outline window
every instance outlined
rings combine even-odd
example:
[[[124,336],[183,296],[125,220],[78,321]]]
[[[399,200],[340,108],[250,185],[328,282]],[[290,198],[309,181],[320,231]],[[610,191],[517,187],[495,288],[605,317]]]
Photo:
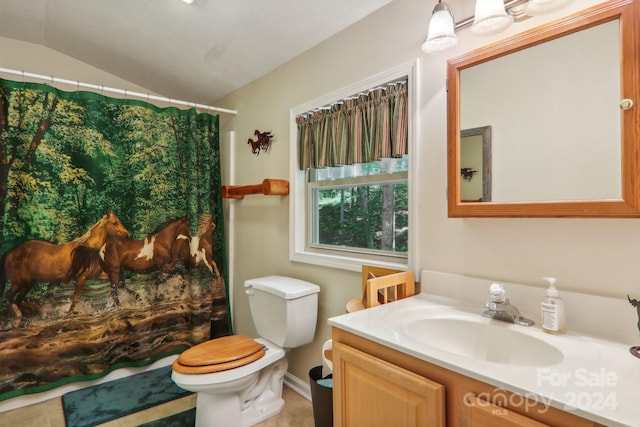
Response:
[[[413,128],[413,107],[415,100],[416,63],[389,72],[322,98],[292,109],[292,141],[297,141],[291,155],[292,185],[290,219],[290,256],[291,260],[359,271],[363,263],[373,263],[398,267],[407,267],[414,255],[410,224],[413,220],[410,183],[412,174],[410,167],[415,135]],[[388,116],[370,106],[369,99],[389,95],[390,99],[382,107],[393,110],[391,120],[381,119]],[[357,120],[356,114],[363,114],[364,128],[344,121]],[[373,134],[382,135],[375,138],[389,139],[382,144],[371,143]],[[404,105],[394,104],[396,98],[402,98]],[[402,128],[396,125],[402,120],[409,125]],[[350,128],[341,133],[335,129],[342,126]],[[361,102],[362,111],[356,111],[356,102]],[[402,97],[394,95],[402,89]],[[351,142],[346,143],[344,138],[349,138]],[[404,112],[398,116],[400,108]]]
[[[310,181],[307,185],[308,203],[308,245],[315,248],[328,248],[339,251],[377,254],[405,258],[408,251],[408,191],[407,178],[408,156],[399,159],[389,158],[379,161],[357,165],[309,170]]]

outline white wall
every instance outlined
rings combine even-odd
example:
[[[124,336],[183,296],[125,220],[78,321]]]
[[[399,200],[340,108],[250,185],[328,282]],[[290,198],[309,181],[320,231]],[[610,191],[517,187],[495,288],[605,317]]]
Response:
[[[99,69],[43,46],[7,38],[0,36],[0,68],[8,69],[74,81],[93,84],[147,94],[158,95]],[[7,80],[22,81],[22,76],[0,72],[0,77]],[[76,91],[77,87],[60,84],[54,84],[56,88],[69,91]],[[25,78],[26,82],[51,83],[47,80],[39,81],[35,79]],[[109,93],[104,94],[118,98],[119,96]]]

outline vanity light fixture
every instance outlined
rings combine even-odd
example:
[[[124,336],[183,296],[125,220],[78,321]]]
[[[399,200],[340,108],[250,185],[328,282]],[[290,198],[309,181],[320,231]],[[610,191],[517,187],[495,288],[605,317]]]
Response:
[[[523,13],[529,16],[535,16],[550,12],[554,10],[559,9],[567,4],[572,0],[531,0],[524,6]]]
[[[513,22],[513,17],[507,13],[503,0],[476,0],[474,20],[470,30],[475,34],[493,34],[501,31],[509,27]]]
[[[422,46],[422,50],[427,53],[434,53],[444,51],[456,45],[458,41],[455,31],[454,17],[447,4],[439,0],[434,9],[429,25],[428,36]]]
[[[197,1],[195,0],[182,0],[184,3],[189,4],[193,4]]]
[[[454,20],[453,15],[448,5],[441,0],[438,0],[429,23],[428,35],[421,49],[426,53],[438,53],[453,47],[458,43],[456,31],[470,26],[473,33],[480,35],[493,34],[508,28],[514,21],[518,22],[531,16],[535,16],[556,10],[568,4],[572,0],[476,0],[475,9],[475,15],[458,22]]]

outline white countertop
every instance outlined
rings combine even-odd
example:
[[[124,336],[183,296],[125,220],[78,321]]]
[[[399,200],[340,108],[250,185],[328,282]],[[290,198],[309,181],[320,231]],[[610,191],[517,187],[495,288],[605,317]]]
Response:
[[[345,330],[401,352],[475,379],[608,426],[640,426],[640,359],[630,354],[628,345],[570,332],[563,335],[550,335],[541,330],[537,318],[534,326],[526,327],[481,317],[483,306],[471,304],[446,297],[426,294],[423,287],[423,294],[365,310],[330,318],[328,322],[331,326]],[[513,330],[547,342],[562,352],[563,358],[561,362],[545,366],[519,366],[494,362],[458,355],[412,339],[403,327],[399,320],[418,313],[445,315],[476,316],[483,322],[492,322],[499,327]]]

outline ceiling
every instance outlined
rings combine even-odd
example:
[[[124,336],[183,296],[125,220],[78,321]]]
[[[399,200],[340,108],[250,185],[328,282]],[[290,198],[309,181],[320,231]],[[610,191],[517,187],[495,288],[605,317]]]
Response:
[[[42,45],[100,69],[163,96],[192,102],[209,104],[264,75],[373,12],[392,0],[198,0],[190,6],[179,0],[0,0],[0,36]],[[23,71],[38,73],[38,69]]]

